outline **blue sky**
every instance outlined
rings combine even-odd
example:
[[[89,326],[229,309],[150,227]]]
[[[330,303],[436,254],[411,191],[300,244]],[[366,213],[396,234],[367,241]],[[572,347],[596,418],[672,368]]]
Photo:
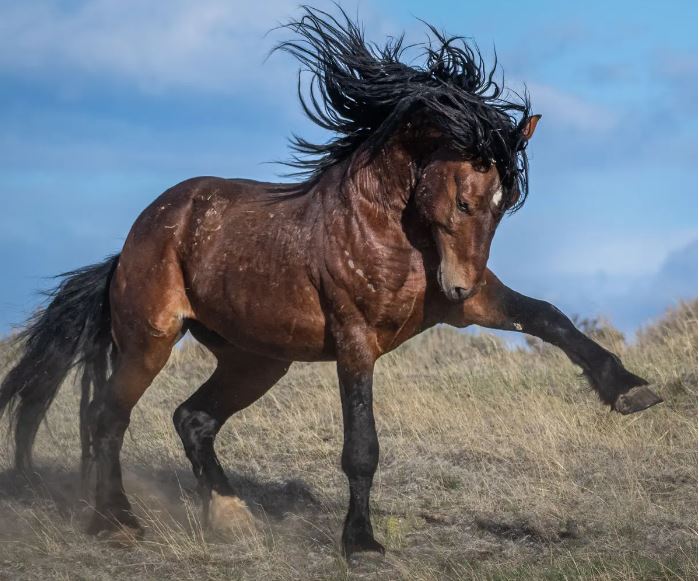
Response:
[[[40,302],[36,290],[50,285],[47,276],[93,262],[120,248],[134,218],[155,196],[178,181],[196,175],[275,179],[285,168],[268,162],[287,158],[286,139],[293,131],[318,139],[324,135],[301,116],[295,94],[295,64],[282,54],[264,60],[271,47],[285,36],[267,30],[299,12],[295,2],[235,0],[160,0],[24,1],[0,0],[0,273],[0,334],[21,321]],[[422,41],[426,33],[420,17],[451,33],[474,38],[487,56],[495,46],[509,86],[518,90],[526,83],[536,112],[544,114],[530,147],[531,179],[530,199],[519,213],[502,221],[494,242],[490,266],[510,287],[554,302],[570,314],[605,315],[628,332],[651,319],[679,298],[696,296],[697,180],[697,74],[696,3],[631,1],[547,2],[430,2],[383,0],[342,3],[350,13],[359,14],[369,38],[377,40],[405,31],[409,41]]]

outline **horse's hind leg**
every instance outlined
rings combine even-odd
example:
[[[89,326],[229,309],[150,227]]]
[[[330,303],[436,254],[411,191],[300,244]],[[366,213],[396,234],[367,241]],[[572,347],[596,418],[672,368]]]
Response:
[[[140,329],[130,328],[128,333],[118,332],[120,348],[115,361],[115,368],[103,394],[97,394],[90,410],[90,425],[92,436],[92,451],[95,463],[96,479],[95,512],[92,520],[88,527],[88,534],[98,534],[104,531],[115,531],[115,537],[119,537],[124,529],[130,529],[129,535],[139,539],[142,535],[142,530],[136,518],[133,514],[123,486],[120,459],[120,453],[125,432],[130,422],[131,410],[168,360],[172,347],[178,338],[182,323],[174,317],[166,333],[156,333],[149,327]]]
[[[237,492],[226,477],[214,450],[214,440],[219,430],[230,416],[250,405],[260,397],[284,375],[290,366],[290,362],[280,361],[229,348],[223,351],[215,350],[218,360],[218,366],[210,378],[187,400],[178,407],[173,416],[173,420],[198,482],[203,507],[204,523],[212,528],[224,531],[249,527],[253,522],[244,502],[237,498]]]
[[[170,352],[170,345],[153,346],[145,353],[136,353],[132,351],[119,354],[114,372],[109,382],[106,393],[93,403],[91,412],[92,430],[92,445],[96,469],[95,513],[88,529],[88,533],[93,534],[128,527],[137,538],[143,533],[133,513],[123,487],[120,460],[120,453],[125,432],[129,424],[131,411],[133,407],[165,363]]]

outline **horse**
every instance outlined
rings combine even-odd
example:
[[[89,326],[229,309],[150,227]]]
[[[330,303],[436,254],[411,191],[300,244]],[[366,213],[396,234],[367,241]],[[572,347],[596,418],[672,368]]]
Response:
[[[0,385],[0,411],[9,412],[14,430],[15,467],[24,474],[32,471],[31,450],[39,425],[70,370],[81,369],[80,433],[84,476],[95,473],[95,502],[87,532],[108,536],[127,532],[140,539],[144,532],[132,510],[122,482],[120,452],[132,409],[167,361],[173,347],[186,331],[213,353],[217,363],[211,377],[174,411],[173,420],[197,482],[205,523],[211,524],[222,515],[245,517],[247,507],[229,481],[214,450],[215,436],[231,416],[255,402],[285,375],[294,361],[336,361],[344,431],[341,466],[348,479],[349,501],[340,547],[346,557],[361,551],[385,552],[373,533],[368,500],[380,453],[372,405],[372,375],[377,358],[440,322],[462,328],[472,325],[531,334],[560,348],[581,369],[603,404],[625,415],[662,402],[644,379],[627,370],[618,357],[581,333],[557,307],[507,288],[487,266],[491,241],[504,215],[520,209],[528,193],[526,149],[541,115],[532,115],[528,96],[507,91],[475,47],[462,37],[449,37],[428,24],[430,40],[422,45],[423,64],[406,64],[403,39],[390,39],[382,46],[367,42],[359,24],[348,17],[305,7],[301,17],[282,26],[293,38],[275,47],[293,55],[312,76],[308,93],[298,92],[309,119],[335,134],[329,142],[318,144],[296,137],[291,141],[296,156],[290,161],[304,176],[287,184],[207,177],[192,178],[165,191],[136,219],[120,252],[99,263],[64,274],[47,304],[28,321],[21,337],[21,356]]]

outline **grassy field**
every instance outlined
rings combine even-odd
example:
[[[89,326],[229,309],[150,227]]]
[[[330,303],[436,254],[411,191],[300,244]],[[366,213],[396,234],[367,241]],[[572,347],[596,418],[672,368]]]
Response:
[[[263,399],[230,421],[219,435],[218,450],[225,467],[262,523],[258,534],[221,536],[201,529],[194,479],[170,419],[175,407],[207,377],[213,367],[210,357],[193,342],[176,351],[167,367],[136,408],[123,453],[126,486],[147,530],[144,542],[121,549],[82,534],[91,503],[80,492],[77,410],[77,389],[66,386],[53,407],[37,441],[35,458],[42,484],[30,488],[12,478],[8,447],[0,446],[0,579],[11,579],[453,579],[695,579],[697,575],[697,302],[679,306],[626,345],[622,335],[603,325],[582,321],[582,327],[619,352],[629,369],[653,381],[667,403],[626,418],[604,409],[573,366],[557,350],[532,342],[528,349],[509,350],[496,336],[460,334],[448,328],[434,329],[380,360],[375,378],[375,405],[382,454],[372,497],[375,532],[387,548],[386,558],[364,557],[347,567],[337,549],[347,499],[346,482],[339,466],[342,434],[338,392],[333,364],[295,364],[290,373]],[[12,362],[14,345],[9,339],[0,344],[0,377]]]

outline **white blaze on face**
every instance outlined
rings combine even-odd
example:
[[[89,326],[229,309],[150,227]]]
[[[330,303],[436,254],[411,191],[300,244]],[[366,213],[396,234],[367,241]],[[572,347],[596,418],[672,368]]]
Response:
[[[493,195],[492,199],[492,203],[495,208],[499,207],[500,204],[502,200],[503,195],[502,186],[498,186],[498,187],[494,194]]]

